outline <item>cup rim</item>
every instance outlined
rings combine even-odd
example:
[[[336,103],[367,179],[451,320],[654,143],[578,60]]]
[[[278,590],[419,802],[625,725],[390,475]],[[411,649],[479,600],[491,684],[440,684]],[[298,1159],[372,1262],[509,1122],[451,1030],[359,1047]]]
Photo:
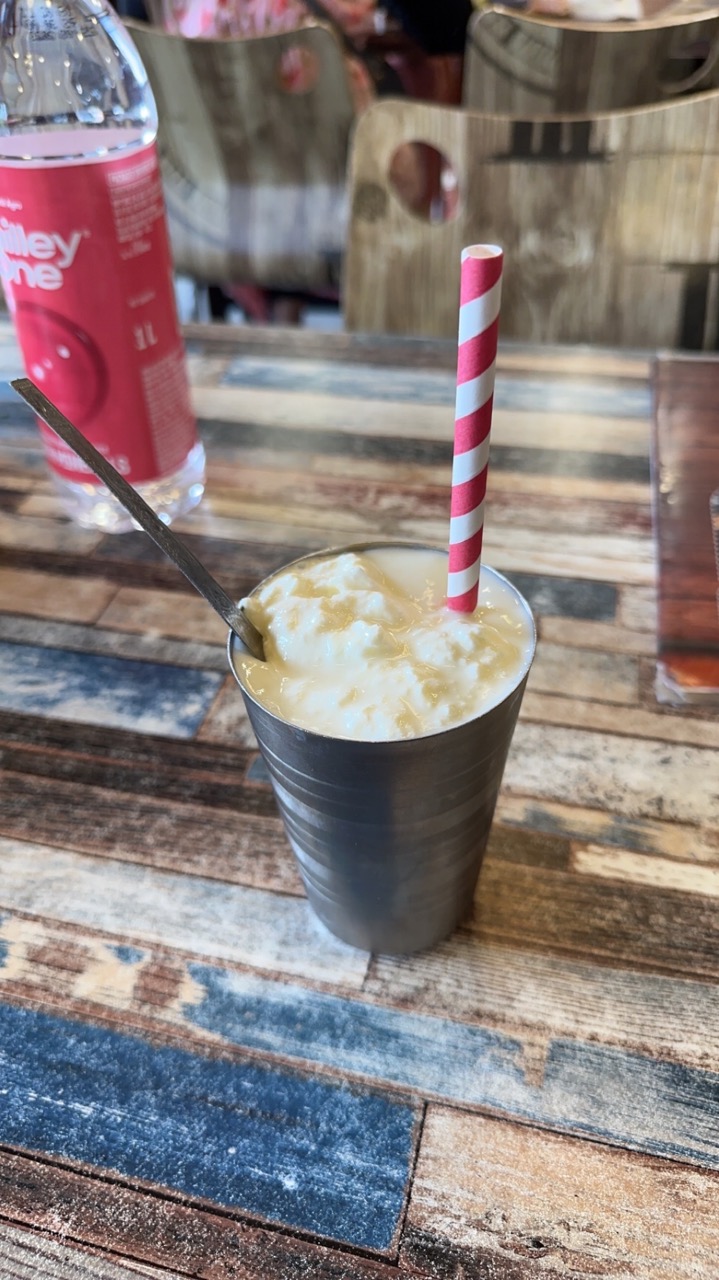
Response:
[[[243,695],[258,709],[277,723],[324,742],[356,743],[359,747],[396,746],[443,736],[452,731],[464,728],[493,711],[514,695],[526,679],[535,656],[538,638],[536,621],[531,607],[521,592],[504,574],[482,561],[481,568],[506,585],[522,604],[530,626],[526,656],[512,688],[505,696],[485,707],[479,715],[471,716],[457,723],[407,738],[375,739],[358,739],[342,735],[331,735],[299,725],[267,707],[252,694],[240,677],[235,661],[235,652],[244,648],[241,639],[233,630],[229,629],[226,647],[228,666]],[[247,595],[250,596],[276,577],[296,565],[341,554],[373,550],[401,548],[425,550],[448,555],[447,547],[410,539],[369,539],[364,541],[337,545],[303,554],[280,566],[261,580]]]

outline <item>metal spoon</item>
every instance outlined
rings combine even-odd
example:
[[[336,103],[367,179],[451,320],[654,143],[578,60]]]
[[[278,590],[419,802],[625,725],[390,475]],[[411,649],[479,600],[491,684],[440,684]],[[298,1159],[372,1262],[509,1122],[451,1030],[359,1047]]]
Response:
[[[176,565],[231,629],[255,658],[265,661],[262,635],[189,549],[161,520],[140,495],[71,423],[30,379],[20,378],[10,382],[13,388],[51,429],[56,432],[102,481],[133,518]]]

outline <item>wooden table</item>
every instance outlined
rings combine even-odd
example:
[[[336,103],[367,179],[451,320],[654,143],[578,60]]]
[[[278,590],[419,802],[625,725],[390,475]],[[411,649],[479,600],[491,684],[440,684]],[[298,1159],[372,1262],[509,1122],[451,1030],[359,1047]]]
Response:
[[[655,569],[650,507],[650,361],[641,355],[500,347],[485,557],[522,587],[538,613],[540,641],[471,921],[437,949],[404,960],[368,955],[334,941],[310,915],[239,698],[225,667],[223,626],[142,533],[104,537],[68,525],[51,494],[31,417],[5,386],[1,400],[0,739],[0,1275],[16,1277],[379,1280],[714,1279],[719,1262],[719,722],[708,710],[672,710],[655,702]],[[210,461],[206,502],[179,527],[195,551],[237,597],[295,552],[373,534],[446,541],[455,355],[452,345],[275,331],[189,331],[191,377]],[[5,327],[2,373],[20,371]]]

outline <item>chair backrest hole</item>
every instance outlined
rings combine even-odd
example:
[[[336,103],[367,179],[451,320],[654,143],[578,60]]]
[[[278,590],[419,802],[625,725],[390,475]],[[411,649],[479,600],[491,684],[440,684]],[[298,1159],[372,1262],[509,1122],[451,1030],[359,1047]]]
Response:
[[[402,143],[395,151],[391,159],[388,178],[392,191],[409,212],[431,223],[441,223],[449,221],[456,216],[459,205],[459,181],[455,170],[447,156],[432,145],[421,141]]]

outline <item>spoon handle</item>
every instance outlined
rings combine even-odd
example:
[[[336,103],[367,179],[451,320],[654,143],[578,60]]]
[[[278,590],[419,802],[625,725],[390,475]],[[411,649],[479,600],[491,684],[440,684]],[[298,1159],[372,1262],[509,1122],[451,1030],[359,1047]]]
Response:
[[[13,388],[51,429],[56,432],[102,481],[110,491],[167,556],[172,560],[192,584],[239,637],[254,657],[265,660],[262,636],[242,611],[183,542],[173,533],[141,496],[71,423],[30,379],[20,378],[10,382]]]

